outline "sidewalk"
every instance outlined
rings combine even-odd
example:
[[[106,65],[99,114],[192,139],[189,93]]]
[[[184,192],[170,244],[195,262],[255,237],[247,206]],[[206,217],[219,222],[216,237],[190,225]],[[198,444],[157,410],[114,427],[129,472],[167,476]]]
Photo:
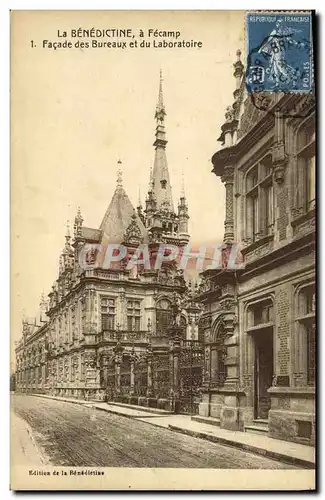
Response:
[[[30,426],[28,425],[26,421],[19,417],[13,412],[11,412],[10,421],[11,435],[10,444],[11,464],[18,466],[23,466],[34,467],[47,465],[48,461],[41,453],[34,440]]]
[[[306,468],[315,468],[315,448],[310,446],[275,439],[265,436],[253,434],[247,432],[231,431],[220,429],[219,427],[191,420],[191,415],[186,415],[172,414],[167,411],[147,408],[143,409],[139,406],[123,404],[124,403],[106,403],[91,401],[83,401],[70,398],[65,398],[52,396],[40,395],[33,396],[53,399],[78,404],[130,418],[139,420],[146,423],[202,439],[221,444],[238,448],[245,451],[261,455],[270,458]]]

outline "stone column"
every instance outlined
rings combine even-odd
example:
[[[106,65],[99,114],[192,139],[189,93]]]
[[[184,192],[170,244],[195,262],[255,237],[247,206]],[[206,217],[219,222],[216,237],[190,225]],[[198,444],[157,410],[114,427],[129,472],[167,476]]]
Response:
[[[103,356],[103,385],[105,390],[106,390],[108,382],[108,358],[106,354],[101,355]]]
[[[234,239],[234,209],[233,205],[234,205],[233,195],[234,173],[234,166],[226,166],[224,169],[224,173],[220,180],[225,184],[226,194],[226,206],[224,228],[225,226],[224,241],[226,243],[233,243]]]
[[[121,392],[121,356],[122,355],[118,354],[115,359],[115,389],[117,397],[119,397]]]
[[[131,354],[130,369],[130,395],[132,396],[134,395],[135,383],[135,357],[133,353]]]
[[[213,387],[215,387],[219,384],[217,384],[218,374],[218,356],[217,345],[213,343],[210,346],[210,371],[211,375],[210,384]]]
[[[174,337],[172,348],[172,365],[173,369],[172,378],[171,404],[170,405],[172,410],[176,413],[178,413],[180,404],[179,397],[180,397],[179,392],[179,382],[180,360],[179,358],[180,354],[180,337],[178,332]]]

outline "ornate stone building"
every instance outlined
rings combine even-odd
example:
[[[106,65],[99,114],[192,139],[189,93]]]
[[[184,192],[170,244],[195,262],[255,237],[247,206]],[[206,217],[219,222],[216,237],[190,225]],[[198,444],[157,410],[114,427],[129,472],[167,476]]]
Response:
[[[198,340],[198,314],[200,310],[189,295],[184,303],[187,289],[183,275],[174,262],[165,262],[161,269],[147,269],[144,265],[128,269],[127,265],[139,244],[148,243],[150,258],[155,260],[160,243],[172,243],[182,248],[189,240],[187,202],[183,191],[176,211],[174,207],[166,154],[165,115],[161,76],[158,101],[155,114],[156,128],[154,145],[155,151],[154,163],[150,173],[149,188],[144,209],[140,201],[136,211],[122,185],[122,175],[119,167],[117,186],[99,228],[89,228],[84,225],[80,209],[75,217],[73,240],[68,229],[61,255],[58,276],[52,287],[47,306],[47,321],[42,326],[30,328],[27,324],[23,328],[23,337],[16,350],[17,362],[17,388],[22,391],[43,392],[54,395],[80,398],[105,399],[119,399],[136,403],[168,406],[171,394],[170,377],[170,363],[177,362],[177,344],[187,339]],[[119,243],[128,249],[122,261],[113,263],[106,269],[94,245],[100,245],[104,248],[107,243]],[[171,328],[177,326],[177,338],[176,347],[170,344]],[[86,258],[90,269],[85,269],[80,266],[82,252],[88,248]],[[175,325],[175,303],[177,307],[178,321]]]
[[[222,428],[265,433],[272,437],[307,444],[314,443],[315,439],[315,249],[315,103],[313,94],[258,93],[246,95],[244,68],[238,51],[234,67],[235,87],[233,104],[227,109],[220,136],[221,148],[212,156],[213,172],[221,179],[226,191],[226,199],[224,245],[241,244],[245,268],[204,271],[197,298],[206,308],[201,322],[205,337],[205,363],[200,416],[213,418]]]

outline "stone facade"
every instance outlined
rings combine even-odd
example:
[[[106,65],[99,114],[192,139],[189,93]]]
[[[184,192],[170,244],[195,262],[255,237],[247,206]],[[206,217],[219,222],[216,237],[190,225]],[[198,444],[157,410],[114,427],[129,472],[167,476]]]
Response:
[[[133,207],[122,185],[122,175],[119,162],[117,186],[99,229],[86,227],[79,208],[74,223],[74,234],[72,239],[68,228],[63,250],[60,256],[59,273],[47,300],[42,300],[42,322],[24,322],[22,337],[16,348],[17,391],[43,393],[61,396],[102,400],[121,398],[128,401],[157,404],[162,391],[153,387],[152,364],[157,361],[161,353],[165,355],[162,364],[171,354],[172,363],[177,342],[196,341],[198,337],[198,316],[200,309],[191,299],[191,291],[187,289],[182,271],[178,269],[175,262],[165,262],[160,269],[148,269],[144,266],[127,267],[139,244],[147,243],[151,262],[156,258],[160,243],[172,243],[180,247],[188,243],[188,210],[184,191],[181,196],[177,213],[174,209],[166,156],[166,143],[164,121],[166,113],[163,101],[161,77],[159,89],[159,96],[155,116],[157,123],[154,146],[155,150],[154,166],[150,174],[149,188],[144,210],[140,201],[136,211]],[[121,243],[128,251],[122,260],[106,267],[98,247],[104,248],[109,243]],[[170,337],[175,319],[175,306],[178,310],[177,326],[178,330],[176,345],[170,345]],[[84,262],[89,264],[86,268],[82,266]]]
[[[315,103],[313,95],[285,94],[280,93],[247,95],[244,83],[244,68],[238,51],[235,67],[236,87],[233,104],[227,111],[220,139],[222,147],[212,158],[213,170],[226,187],[225,246],[240,243],[244,264],[243,268],[235,270],[227,269],[203,272],[197,298],[205,307],[202,323],[205,334],[205,373],[200,414],[218,419],[222,429],[264,431],[271,437],[307,444],[315,442],[315,236]]]

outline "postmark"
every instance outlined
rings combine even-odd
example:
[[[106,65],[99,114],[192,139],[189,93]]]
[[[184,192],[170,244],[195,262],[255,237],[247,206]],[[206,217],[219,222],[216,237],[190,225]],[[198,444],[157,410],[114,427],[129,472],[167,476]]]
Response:
[[[247,54],[246,85],[248,93],[269,92],[311,93],[313,87],[313,57],[312,34],[312,12],[279,13],[275,12],[252,12],[247,14],[246,20],[247,40]]]

